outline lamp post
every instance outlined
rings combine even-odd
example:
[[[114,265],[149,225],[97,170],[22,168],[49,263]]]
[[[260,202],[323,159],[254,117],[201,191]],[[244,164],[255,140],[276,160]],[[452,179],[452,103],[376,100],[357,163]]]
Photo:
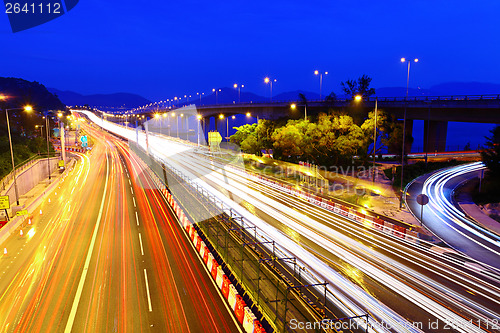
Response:
[[[233,86],[235,89],[238,89],[238,103],[242,102],[241,101],[240,95],[241,93],[241,88],[245,87],[243,86],[245,85],[239,85],[235,83]]]
[[[374,128],[374,134],[373,141],[374,139],[373,148],[373,165],[372,167],[373,171],[372,178],[372,182],[375,183],[375,167],[376,151],[377,131],[377,121],[378,101],[378,97],[376,97],[375,101]]]
[[[224,120],[225,116],[222,114],[220,114],[219,117],[219,119]]]
[[[212,91],[213,92],[215,92],[216,96],[216,104],[218,104],[218,92],[222,91],[220,90],[222,89],[217,89],[213,88]]]
[[[179,138],[179,133],[178,120],[178,116],[177,118],[175,112],[173,112],[172,115],[172,117],[176,117],[176,126],[177,138]]]
[[[183,119],[184,115],[182,112],[180,115],[181,119],[180,117],[180,122],[181,130],[182,130],[184,126],[183,123]],[[180,140],[180,137],[179,138]]]
[[[410,69],[410,65],[412,61],[411,59],[401,58],[402,63],[407,62],[407,71],[406,92],[403,122],[402,155],[401,162],[402,160],[401,169],[401,173],[400,196],[400,201],[399,208],[401,209],[403,205],[403,197],[404,199],[403,190],[404,167],[405,146],[406,128],[407,103],[408,101],[409,85]],[[416,63],[419,61],[416,57],[413,61]]]
[[[320,71],[316,70],[314,72],[315,75],[319,75],[320,81],[320,87],[319,98],[321,101],[322,93],[322,78],[323,74],[326,75],[328,75],[328,72],[327,71],[323,72],[318,72]]]
[[[197,118],[197,144],[199,148],[200,145],[200,129],[202,116],[199,113],[196,118]]]
[[[50,183],[51,177],[50,167],[49,142],[49,127],[48,112],[45,117],[44,116],[46,123],[46,127],[47,145],[47,157],[48,175],[49,181]]]
[[[307,120],[307,106],[308,105],[304,104],[304,120]],[[296,103],[292,103],[290,106],[291,109],[294,110],[297,108],[297,104]]]
[[[200,106],[201,104],[202,95],[204,95],[204,93],[198,93],[197,91],[197,95],[199,95],[200,101]]]
[[[36,130],[37,129],[40,128],[40,134],[42,138],[43,136],[43,129],[44,125],[35,125]]]
[[[267,76],[264,80],[264,81],[267,85],[269,82],[270,86],[270,102],[272,102],[272,94],[273,86],[273,82],[277,82],[277,80],[275,79],[271,79],[268,77]]]
[[[12,166],[15,191],[16,201],[18,206],[20,205],[19,200],[19,196],[17,184],[15,165],[14,161],[13,148],[11,136],[10,125],[8,113],[8,111],[16,110],[20,109],[26,111],[26,112],[30,112],[33,110],[31,106],[26,106],[23,108],[17,108],[5,109],[8,133],[10,147],[11,157]],[[6,98],[2,96],[0,99],[5,100]]]

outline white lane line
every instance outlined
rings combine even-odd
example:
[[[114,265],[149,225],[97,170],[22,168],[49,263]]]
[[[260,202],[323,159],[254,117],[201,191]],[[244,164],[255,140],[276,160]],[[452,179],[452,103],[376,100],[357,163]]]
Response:
[[[65,328],[65,333],[71,333],[79,303],[82,293],[86,277],[89,267],[99,227],[101,221],[108,184],[109,174],[109,161],[108,156],[106,153],[107,168],[107,172],[105,186],[103,195],[98,216],[87,255],[82,273],[74,300],[72,306],[69,316],[67,324]]]
[[[134,197],[133,196],[133,202],[135,208],[136,206],[136,202]]]
[[[130,188],[132,194],[134,194],[134,192],[132,186]]]
[[[152,306],[151,301],[149,288],[147,274],[146,269],[144,269],[145,280],[147,293],[148,300],[149,312],[152,312]]]
[[[128,181],[130,186],[131,186],[131,182],[129,178]]]
[[[144,255],[144,253],[142,240],[141,233],[139,233],[139,238],[141,251],[141,255],[145,256]]]
[[[136,218],[137,226],[139,226],[139,220],[137,210],[135,213]]]

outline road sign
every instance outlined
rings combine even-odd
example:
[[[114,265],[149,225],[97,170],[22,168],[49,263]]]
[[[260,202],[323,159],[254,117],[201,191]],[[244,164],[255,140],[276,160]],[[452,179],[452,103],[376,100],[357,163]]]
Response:
[[[0,196],[0,209],[9,209],[10,207],[9,196]]]
[[[428,204],[429,200],[428,196],[424,194],[419,194],[416,199],[418,204],[421,205],[421,217],[420,219],[422,225],[423,223],[423,209],[426,204]]]
[[[25,209],[21,210],[20,210],[16,212],[16,215],[19,216],[28,215],[28,211]]]
[[[59,167],[64,167],[65,163],[64,164],[64,160],[60,160],[58,164]]]
[[[429,200],[428,196],[424,194],[419,194],[417,197],[417,202],[418,204],[423,206],[424,205],[428,204]]]

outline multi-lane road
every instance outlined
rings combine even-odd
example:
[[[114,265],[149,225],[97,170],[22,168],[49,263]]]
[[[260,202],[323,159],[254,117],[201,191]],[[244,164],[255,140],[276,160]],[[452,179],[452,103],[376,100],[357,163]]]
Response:
[[[139,133],[139,143],[149,147],[151,154],[170,163],[239,213],[304,263],[320,278],[330,282],[329,288],[350,308],[351,314],[361,314],[367,311],[377,322],[375,331],[430,332],[454,331],[465,332],[479,332],[498,331],[500,288],[498,277],[482,274],[464,263],[463,257],[443,255],[442,250],[426,243],[411,244],[342,217],[253,180],[240,170],[226,166],[210,159],[192,146],[161,136],[151,134],[146,144],[144,133]],[[134,141],[138,133],[107,123],[99,123],[105,125],[108,129]],[[430,325],[437,321],[438,325]]]
[[[14,235],[1,245],[9,250],[0,260],[0,326],[4,332],[236,332],[240,330],[192,246],[159,192],[152,189],[151,180],[143,170],[144,166],[128,149],[126,145],[107,134],[88,127],[87,129],[97,142],[90,155],[78,154],[76,165],[54,191],[48,195],[33,217],[31,225],[24,227],[24,236]]]

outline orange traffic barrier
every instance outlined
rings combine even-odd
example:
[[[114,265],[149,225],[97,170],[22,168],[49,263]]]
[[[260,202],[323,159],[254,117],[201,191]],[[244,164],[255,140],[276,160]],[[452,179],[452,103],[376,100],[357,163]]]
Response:
[[[212,261],[212,263],[211,274],[214,280],[216,280],[217,276],[217,272],[218,264],[214,258]]]
[[[237,294],[236,297],[236,303],[235,310],[234,310],[237,321],[241,324],[243,324],[244,313],[244,309],[246,306],[246,304],[241,296],[242,295]]]
[[[223,295],[226,300],[228,299],[229,291],[229,285],[231,284],[229,278],[225,275],[223,275],[223,280],[222,284],[221,291]]]

